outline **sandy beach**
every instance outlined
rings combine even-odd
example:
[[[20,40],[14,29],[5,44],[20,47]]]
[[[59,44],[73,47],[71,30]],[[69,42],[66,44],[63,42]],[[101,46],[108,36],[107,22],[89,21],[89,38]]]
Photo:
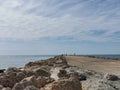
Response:
[[[108,73],[117,74],[115,75],[120,75],[120,60],[108,59],[99,58],[95,58],[84,56],[66,56],[67,61],[69,65],[80,67],[82,69],[89,70],[93,70],[97,72]]]

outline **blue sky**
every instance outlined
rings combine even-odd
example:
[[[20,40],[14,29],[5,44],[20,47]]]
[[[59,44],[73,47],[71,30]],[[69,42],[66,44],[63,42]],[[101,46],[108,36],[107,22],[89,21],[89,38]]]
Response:
[[[71,53],[84,54],[120,54],[120,0],[0,0],[0,54],[3,55],[3,54],[7,55],[12,54],[12,55],[17,54],[57,54],[66,53],[73,54]]]

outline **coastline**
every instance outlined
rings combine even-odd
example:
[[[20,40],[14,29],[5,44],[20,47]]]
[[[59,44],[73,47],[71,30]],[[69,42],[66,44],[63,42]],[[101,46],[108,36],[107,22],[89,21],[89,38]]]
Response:
[[[56,55],[0,55],[0,61],[1,61],[0,65],[0,69],[6,69],[10,67],[16,67],[20,68],[24,67],[25,64],[32,61],[32,62],[40,60],[44,60],[55,56]]]
[[[0,61],[2,62],[0,63],[0,69],[6,69],[10,67],[19,67],[19,68],[24,67],[25,64],[32,61],[37,61],[37,60],[44,60],[44,59],[52,58],[57,55],[0,55]],[[112,57],[114,57],[114,58],[112,58],[113,60],[115,57],[120,57],[120,55],[99,55],[100,57],[97,56],[95,55],[93,56],[93,55],[90,55],[90,56],[89,55],[71,55],[71,56],[85,56],[85,57],[88,57],[89,56],[90,58],[101,58],[101,59],[105,59],[106,56],[110,56],[110,57],[112,56]],[[105,56],[104,58],[101,57],[101,56]],[[110,59],[111,60],[111,58],[106,58],[106,59]],[[117,58],[116,60],[118,60]],[[63,54],[64,55],[64,54]],[[7,63],[6,62],[7,62]]]
[[[119,69],[120,67],[118,69],[117,64],[119,64],[120,65],[120,61],[118,60],[107,59],[85,56],[69,56],[59,55],[61,56],[56,56],[53,58],[49,58],[49,59],[31,62],[29,62],[22,68],[21,69],[19,68],[14,67],[14,68],[11,67],[0,73],[0,90],[119,90],[120,88],[120,73]],[[115,66],[117,68],[113,70],[112,70]],[[115,70],[118,73],[114,73]],[[112,72],[107,72],[110,70]]]

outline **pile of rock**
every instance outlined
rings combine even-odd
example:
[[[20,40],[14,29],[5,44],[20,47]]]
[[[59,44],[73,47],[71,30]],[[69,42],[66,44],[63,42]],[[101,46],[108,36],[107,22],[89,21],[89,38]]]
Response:
[[[82,90],[82,87],[80,82],[77,78],[73,77],[66,79],[61,79],[57,81],[55,81],[47,85],[43,88],[40,90]]]
[[[74,77],[76,78],[69,77],[71,76],[62,68],[66,69],[65,68],[69,67],[64,56],[57,56],[54,58],[52,58],[45,60],[33,62],[30,62],[27,64],[25,66],[22,70],[14,67],[15,68],[8,68],[7,70],[3,71],[1,71],[0,76],[0,90],[81,90],[81,84],[78,78]],[[55,79],[51,77],[51,69],[56,67],[60,68],[60,72],[55,74],[58,75],[59,79],[60,80],[55,80]],[[63,78],[61,77],[65,77],[65,79]]]
[[[8,87],[12,88],[16,82],[18,82],[25,78],[25,76],[24,72],[16,68],[8,68],[5,72],[0,74],[0,85],[5,86],[3,87]]]

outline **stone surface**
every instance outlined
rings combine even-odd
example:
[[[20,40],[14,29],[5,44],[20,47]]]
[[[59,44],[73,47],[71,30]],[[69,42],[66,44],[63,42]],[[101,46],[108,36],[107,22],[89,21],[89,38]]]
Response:
[[[113,81],[120,80],[118,76],[111,74],[106,74],[104,77],[105,79]]]
[[[22,71],[18,68],[14,67],[9,67],[11,68],[8,68],[5,72],[8,74],[12,72],[20,72]]]
[[[34,68],[33,73],[37,76],[41,76],[50,77],[51,74],[49,74],[51,73],[43,69],[39,68],[35,69]]]
[[[30,76],[30,77],[25,78],[14,86],[13,89],[14,90],[22,90],[29,86],[35,86],[36,88],[40,88],[45,86],[45,85],[50,83],[54,81],[52,78],[48,77],[43,77],[39,76],[39,77],[34,76]]]
[[[68,78],[70,79],[65,79],[59,80],[45,86],[43,90],[82,90],[82,88],[81,84],[78,79],[74,78]]]
[[[4,88],[1,90],[13,90],[11,88],[7,87],[8,88]]]
[[[41,90],[39,89],[34,86],[28,86],[23,90]]]
[[[62,69],[63,70],[59,70],[58,77],[60,78],[69,77],[66,70]]]
[[[2,90],[3,86],[1,84],[0,86],[0,90]]]
[[[0,75],[0,84],[4,86],[4,87],[8,87],[12,88],[14,85],[16,83],[20,81],[24,78],[25,78],[25,74],[20,70],[16,68],[10,68],[6,70],[5,73]]]
[[[74,72],[69,74],[71,75],[69,76],[76,77],[81,81],[86,80],[87,79],[87,75],[86,77],[85,73],[80,73]]]
[[[0,73],[3,73],[5,70],[6,69],[0,69]]]

